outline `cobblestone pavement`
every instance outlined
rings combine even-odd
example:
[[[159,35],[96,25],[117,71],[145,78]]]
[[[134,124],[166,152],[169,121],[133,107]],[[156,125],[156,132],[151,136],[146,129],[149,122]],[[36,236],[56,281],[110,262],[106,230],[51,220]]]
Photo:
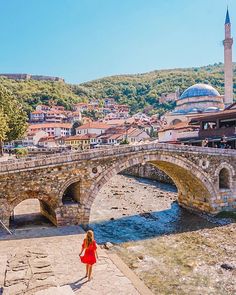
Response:
[[[89,282],[84,278],[85,268],[80,262],[79,255],[84,234],[82,230],[78,227],[68,227],[60,230],[55,228],[41,229],[37,229],[37,233],[39,237],[32,237],[32,231],[18,231],[13,238],[7,240],[2,237],[0,241],[0,259],[1,263],[0,270],[0,285],[2,288],[3,295],[20,295],[25,294],[30,295],[42,290],[59,286],[70,286],[74,293],[83,295],[88,294],[111,295],[136,295],[141,294],[130,281],[111,260],[104,249],[98,249],[99,260],[94,268],[93,279]]]

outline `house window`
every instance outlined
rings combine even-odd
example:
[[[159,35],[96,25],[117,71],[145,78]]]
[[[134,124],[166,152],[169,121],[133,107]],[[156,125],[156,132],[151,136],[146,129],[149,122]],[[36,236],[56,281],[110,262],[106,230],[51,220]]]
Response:
[[[227,168],[223,168],[220,170],[219,177],[219,189],[230,189],[230,177],[229,170]]]

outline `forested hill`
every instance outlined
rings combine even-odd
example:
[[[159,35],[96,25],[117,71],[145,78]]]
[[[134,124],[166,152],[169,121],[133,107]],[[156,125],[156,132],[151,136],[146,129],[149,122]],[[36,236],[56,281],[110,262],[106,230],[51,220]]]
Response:
[[[102,97],[111,96],[121,103],[128,103],[133,111],[141,110],[146,106],[151,105],[160,112],[173,106],[168,104],[162,105],[159,104],[159,98],[163,92],[164,93],[174,92],[178,87],[181,93],[187,88],[196,83],[205,83],[210,84],[218,90],[222,95],[224,92],[224,78],[223,63],[202,67],[177,69],[163,70],[159,70],[147,73],[134,75],[127,75],[113,76],[81,84],[86,89],[87,93],[91,97],[96,94],[97,97]],[[234,92],[236,95],[236,79],[234,79]],[[234,64],[234,77],[236,73],[236,64]]]
[[[161,113],[165,110],[173,108],[173,104],[159,104],[159,98],[162,93],[174,92],[178,87],[181,93],[190,86],[196,83],[208,83],[215,87],[222,95],[224,92],[224,79],[223,64],[216,64],[208,66],[195,68],[160,70],[142,74],[130,75],[123,75],[107,77],[77,85],[68,84],[61,82],[39,81],[30,80],[24,81],[18,81],[1,78],[0,83],[12,91],[19,100],[23,100],[26,109],[29,110],[39,103],[48,104],[55,103],[66,106],[69,109],[73,103],[81,101],[88,101],[95,98],[101,99],[101,104],[104,97],[114,97],[118,103],[126,103],[131,106],[131,111],[134,112],[145,109],[150,109],[149,106],[153,107],[155,111]],[[234,84],[234,93],[236,93],[236,78]],[[236,75],[236,66],[234,63],[234,72]]]

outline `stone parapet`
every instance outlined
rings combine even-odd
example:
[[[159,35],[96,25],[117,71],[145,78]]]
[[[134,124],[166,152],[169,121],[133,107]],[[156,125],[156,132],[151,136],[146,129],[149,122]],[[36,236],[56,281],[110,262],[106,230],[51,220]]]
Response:
[[[112,147],[109,149],[93,150],[81,152],[76,152],[64,153],[61,155],[55,154],[44,157],[29,158],[12,161],[7,161],[1,162],[0,167],[0,174],[6,172],[27,170],[32,169],[43,168],[47,166],[56,165],[70,162],[87,160],[91,160],[95,158],[108,157],[112,156],[123,155],[132,153],[158,151],[174,152],[180,154],[188,152],[189,153],[195,153],[207,155],[230,156],[236,157],[236,151],[223,149],[201,147],[182,145],[178,145],[162,143],[149,143],[147,144],[138,145],[134,146],[116,147]]]

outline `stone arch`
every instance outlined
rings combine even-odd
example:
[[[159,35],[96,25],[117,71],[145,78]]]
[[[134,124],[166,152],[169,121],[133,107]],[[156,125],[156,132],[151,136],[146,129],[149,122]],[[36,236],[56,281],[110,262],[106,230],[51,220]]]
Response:
[[[189,160],[180,156],[176,156],[158,153],[152,153],[150,154],[141,154],[123,159],[115,163],[110,168],[103,172],[95,179],[93,184],[88,192],[85,200],[83,200],[84,204],[84,215],[82,219],[84,224],[88,223],[89,221],[90,210],[93,202],[98,192],[109,179],[123,170],[137,164],[143,164],[147,162],[157,167],[171,177],[178,189],[178,202],[184,207],[195,210],[209,211],[213,211],[211,200],[211,196],[216,196],[216,191],[213,185],[209,180],[209,175],[195,164]]]
[[[233,176],[234,178],[235,176],[235,171],[233,167],[228,163],[226,162],[222,162],[217,168],[214,175],[216,179],[217,187],[219,190],[224,189],[228,189],[228,190],[232,189]]]
[[[60,205],[65,205],[75,203],[80,203],[80,189],[81,177],[77,176],[69,179],[65,182],[59,190],[59,199]]]
[[[229,170],[226,168],[222,168],[219,173],[219,189],[230,189],[230,177]]]
[[[57,225],[56,206],[56,199],[46,195],[34,194],[30,195],[26,194],[23,194],[21,198],[19,200],[18,198],[9,204],[8,205],[8,210],[7,225],[9,225],[9,223],[11,216],[14,211],[15,207],[16,207],[24,201],[31,199],[36,199],[39,201],[40,207],[40,213],[49,220],[55,225]]]

